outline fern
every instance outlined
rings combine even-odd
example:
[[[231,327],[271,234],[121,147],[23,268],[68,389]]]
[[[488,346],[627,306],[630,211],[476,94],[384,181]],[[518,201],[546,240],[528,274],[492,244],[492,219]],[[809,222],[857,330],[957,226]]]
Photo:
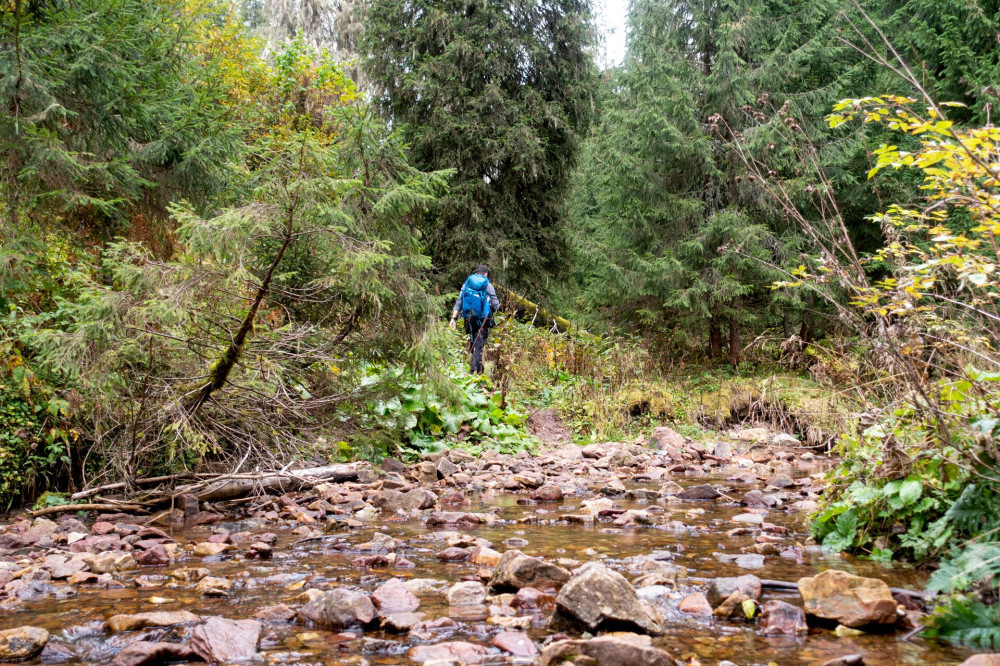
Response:
[[[1000,578],[1000,544],[993,542],[978,543],[973,541],[954,556],[942,561],[940,567],[931,577],[926,589],[933,592],[966,592],[986,580],[995,588]]]
[[[1000,646],[1000,606],[988,606],[979,601],[959,598],[951,600],[949,604],[938,610],[931,619],[928,629],[924,631],[925,636],[944,640],[983,649],[994,649]]]

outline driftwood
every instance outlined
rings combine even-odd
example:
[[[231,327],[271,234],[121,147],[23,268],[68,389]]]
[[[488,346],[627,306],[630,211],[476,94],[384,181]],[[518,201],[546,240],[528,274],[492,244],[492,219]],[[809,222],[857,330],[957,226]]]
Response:
[[[190,495],[201,501],[213,502],[237,499],[254,494],[284,493],[324,482],[357,481],[359,473],[357,463],[350,463],[283,472],[268,472],[245,474],[223,475],[215,479],[178,487],[168,495],[147,500],[150,504],[161,504],[169,502],[182,495]]]
[[[146,511],[146,507],[138,504],[81,503],[83,504],[69,504],[49,507],[33,511],[28,511],[29,516],[36,517],[69,512],[84,511],[102,511],[125,512],[142,512]]]
[[[171,475],[140,478],[133,481],[133,485],[137,486],[150,485],[183,479],[200,477],[211,478],[217,477],[219,475],[209,474],[182,473]],[[69,497],[74,500],[80,500],[110,491],[127,489],[128,485],[124,482],[118,482],[90,488],[73,494]]]

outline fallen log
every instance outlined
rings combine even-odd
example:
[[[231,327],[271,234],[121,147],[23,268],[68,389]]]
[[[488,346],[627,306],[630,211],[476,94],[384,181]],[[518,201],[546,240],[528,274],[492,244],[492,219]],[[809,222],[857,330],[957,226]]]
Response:
[[[69,497],[73,500],[79,500],[110,491],[126,489],[128,485],[124,482],[117,482],[83,490],[75,493]],[[171,475],[140,478],[133,481],[133,484],[137,486],[148,485],[201,476],[216,476],[190,473],[183,473]]]
[[[147,507],[142,505],[132,504],[86,503],[80,504],[70,504],[54,506],[27,512],[31,517],[37,517],[68,512],[85,511],[102,511],[123,512],[147,512]]]
[[[357,462],[283,472],[263,472],[254,474],[224,475],[216,479],[178,487],[170,494],[162,497],[149,499],[147,503],[160,504],[170,502],[182,495],[192,495],[200,501],[215,502],[237,499],[254,494],[268,494],[289,492],[324,482],[358,481],[359,471]]]

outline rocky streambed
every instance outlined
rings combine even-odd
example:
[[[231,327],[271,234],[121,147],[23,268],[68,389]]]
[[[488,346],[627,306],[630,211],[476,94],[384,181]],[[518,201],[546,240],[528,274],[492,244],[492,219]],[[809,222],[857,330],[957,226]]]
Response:
[[[387,460],[381,469],[365,468],[356,482],[323,483],[297,493],[218,505],[189,502],[154,519],[126,514],[13,519],[0,533],[0,661],[130,665],[181,662],[308,664],[540,664],[562,666],[712,664],[960,664],[971,652],[910,636],[921,613],[919,600],[893,588],[921,589],[924,577],[915,571],[827,553],[809,543],[806,516],[815,505],[829,461],[797,446],[792,438],[757,432],[705,446],[660,428],[648,442],[558,446],[534,457],[449,451],[409,465]]]

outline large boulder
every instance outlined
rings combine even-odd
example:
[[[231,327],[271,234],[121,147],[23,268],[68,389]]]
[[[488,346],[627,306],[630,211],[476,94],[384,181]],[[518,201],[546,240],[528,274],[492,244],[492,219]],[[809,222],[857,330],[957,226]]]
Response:
[[[637,640],[647,637],[639,636],[630,637],[626,634],[619,634],[615,636],[604,636],[587,640],[564,640],[553,643],[546,647],[541,656],[539,666],[562,666],[567,663],[582,666],[629,666],[674,666],[674,660],[666,651],[652,647],[647,641]]]
[[[494,573],[489,582],[489,588],[494,592],[515,592],[524,587],[532,587],[542,590],[552,588],[558,588],[570,579],[570,572],[563,568],[540,559],[528,556],[517,550],[509,550],[504,553],[500,560]]]
[[[27,660],[36,657],[43,650],[49,639],[49,632],[44,629],[30,626],[24,626],[8,630],[0,631],[0,661],[6,662]]]
[[[839,623],[847,627],[858,628],[870,625],[893,625],[897,620],[897,604],[887,584],[879,579],[861,577],[837,570],[827,570],[816,576],[803,578],[797,582],[806,614],[820,619]]]
[[[597,562],[591,562],[580,567],[560,590],[556,598],[556,619],[580,626],[592,632],[604,625],[618,629],[628,627],[645,634],[662,634],[662,630],[656,620],[653,607],[639,599],[633,586],[620,574]]]
[[[314,624],[322,628],[334,631],[341,631],[351,627],[363,626],[372,622],[377,614],[375,607],[370,598],[362,592],[345,588],[336,588],[314,593],[311,599],[299,609],[298,614],[300,619]]]
[[[197,626],[192,630],[190,643],[192,650],[206,662],[230,663],[235,662],[262,661],[262,657],[258,654],[257,649],[263,625],[258,620],[232,620],[220,617],[210,617],[202,624]]]

